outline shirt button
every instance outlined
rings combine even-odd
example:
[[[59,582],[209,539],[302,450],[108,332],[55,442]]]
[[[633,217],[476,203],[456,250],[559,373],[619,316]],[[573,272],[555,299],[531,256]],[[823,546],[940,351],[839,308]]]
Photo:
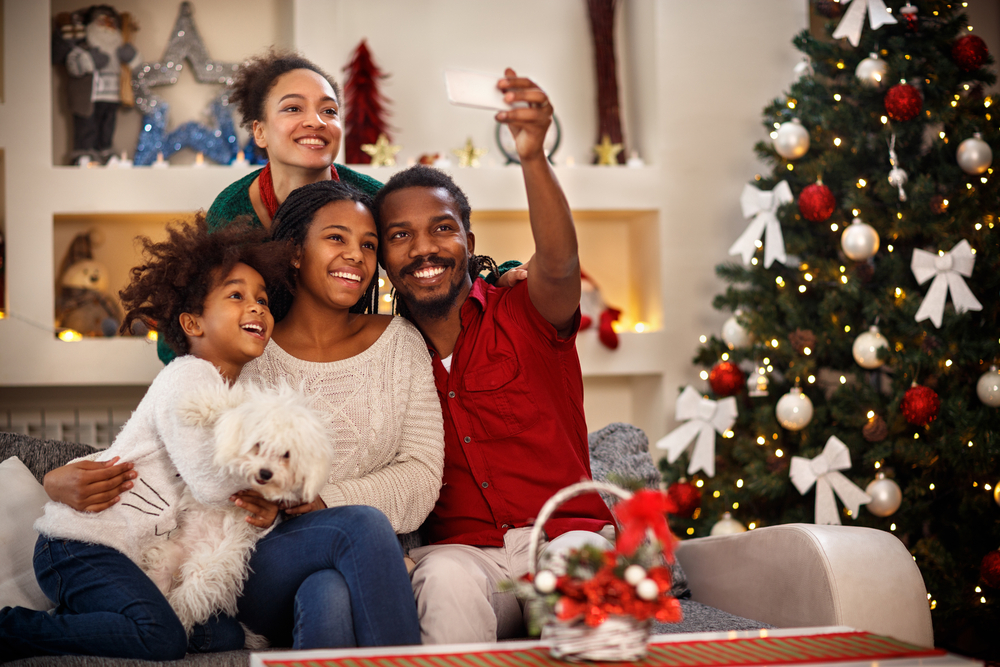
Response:
[[[489,484],[489,483],[484,481],[484,482],[481,483],[482,488],[488,488]]]
[[[467,443],[471,442],[471,438],[469,436],[465,436],[467,437],[464,437],[464,442]]]
[[[450,391],[448,394],[449,398],[455,398],[455,393],[454,391]]]
[[[503,524],[501,527],[505,529],[508,529],[512,527],[508,524]]]

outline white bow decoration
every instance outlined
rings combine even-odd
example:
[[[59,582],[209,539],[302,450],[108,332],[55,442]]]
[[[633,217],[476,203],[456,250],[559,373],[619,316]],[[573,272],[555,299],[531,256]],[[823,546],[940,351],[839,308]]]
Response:
[[[716,401],[705,398],[689,384],[676,400],[676,418],[686,422],[658,441],[655,447],[667,450],[668,461],[672,463],[685,451],[689,448],[692,441],[697,436],[687,473],[692,474],[698,470],[704,470],[707,476],[713,477],[715,472],[715,432],[724,433],[732,427],[735,422],[738,412],[735,396]]]
[[[842,20],[832,35],[834,39],[847,37],[852,46],[857,47],[859,43],[867,10],[871,27],[874,31],[886,24],[894,24],[899,23],[887,9],[883,0],[854,0],[845,14]],[[842,5],[852,0],[841,0]]]
[[[795,201],[787,181],[781,181],[769,192],[762,191],[748,184],[744,187],[740,200],[743,216],[746,218],[755,217],[729,249],[728,255],[742,254],[744,264],[749,264],[762,234],[766,235],[764,243],[765,255],[764,267],[768,269],[775,260],[785,263],[787,259],[780,225],[776,215],[777,209],[782,205]]]
[[[917,322],[930,318],[937,328],[941,327],[945,304],[949,289],[956,312],[961,314],[967,311],[981,311],[982,306],[965,282],[963,277],[971,277],[975,260],[975,256],[969,243],[963,239],[948,252],[942,255],[938,255],[919,249],[914,249],[911,262],[911,269],[920,285],[933,277],[934,279],[915,317]]]
[[[835,436],[831,436],[820,455],[812,459],[795,456],[791,458],[790,475],[791,481],[803,496],[816,483],[815,524],[841,525],[834,495],[834,491],[851,513],[852,518],[857,519],[860,504],[871,503],[871,497],[838,471],[850,469],[850,454],[846,445]]]

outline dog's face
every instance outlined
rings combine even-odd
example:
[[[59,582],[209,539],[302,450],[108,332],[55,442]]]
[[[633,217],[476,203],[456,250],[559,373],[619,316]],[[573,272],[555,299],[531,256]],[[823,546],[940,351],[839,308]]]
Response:
[[[232,387],[229,404],[213,414],[211,421],[216,440],[215,464],[245,480],[248,488],[254,489],[269,500],[295,503],[312,502],[327,481],[332,462],[332,450],[328,428],[321,415],[311,408],[306,398],[292,388],[283,385],[277,389],[264,390],[254,387]]]

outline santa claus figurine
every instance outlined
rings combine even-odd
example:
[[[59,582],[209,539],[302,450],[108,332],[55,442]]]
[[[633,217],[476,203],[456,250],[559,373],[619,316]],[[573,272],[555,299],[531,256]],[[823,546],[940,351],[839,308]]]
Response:
[[[84,159],[105,162],[113,153],[112,145],[117,111],[122,101],[122,73],[124,64],[130,73],[142,60],[136,49],[122,37],[122,15],[109,5],[95,5],[74,15],[84,25],[83,40],[66,39],[68,32],[64,29],[53,38],[65,40],[61,45],[53,44],[53,55],[66,51],[64,63],[71,80],[69,87],[69,105],[73,115],[74,133],[71,162],[78,164]]]
[[[581,319],[580,330],[582,331],[597,323],[598,337],[602,344],[612,350],[617,349],[619,342],[618,336],[613,327],[613,322],[617,321],[621,314],[620,310],[607,306],[602,299],[599,289],[586,273],[581,271]]]

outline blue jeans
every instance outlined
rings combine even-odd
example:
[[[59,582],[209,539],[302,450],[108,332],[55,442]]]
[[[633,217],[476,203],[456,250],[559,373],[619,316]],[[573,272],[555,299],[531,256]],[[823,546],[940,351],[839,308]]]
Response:
[[[113,548],[74,541],[39,537],[33,558],[36,578],[44,594],[58,604],[53,612],[37,611],[18,607],[0,609],[0,656],[10,660],[30,656],[76,654],[156,660],[181,659],[187,651],[233,650],[243,647],[243,630],[233,618],[217,618],[193,630],[190,646],[184,629],[166,599],[145,573],[125,555]]]
[[[312,512],[285,520],[259,542],[250,561],[251,572],[238,605],[237,618],[256,633],[266,636],[273,646],[291,646],[296,649],[420,644],[420,634],[414,598],[398,540],[387,518],[377,509],[366,506],[341,506]]]

